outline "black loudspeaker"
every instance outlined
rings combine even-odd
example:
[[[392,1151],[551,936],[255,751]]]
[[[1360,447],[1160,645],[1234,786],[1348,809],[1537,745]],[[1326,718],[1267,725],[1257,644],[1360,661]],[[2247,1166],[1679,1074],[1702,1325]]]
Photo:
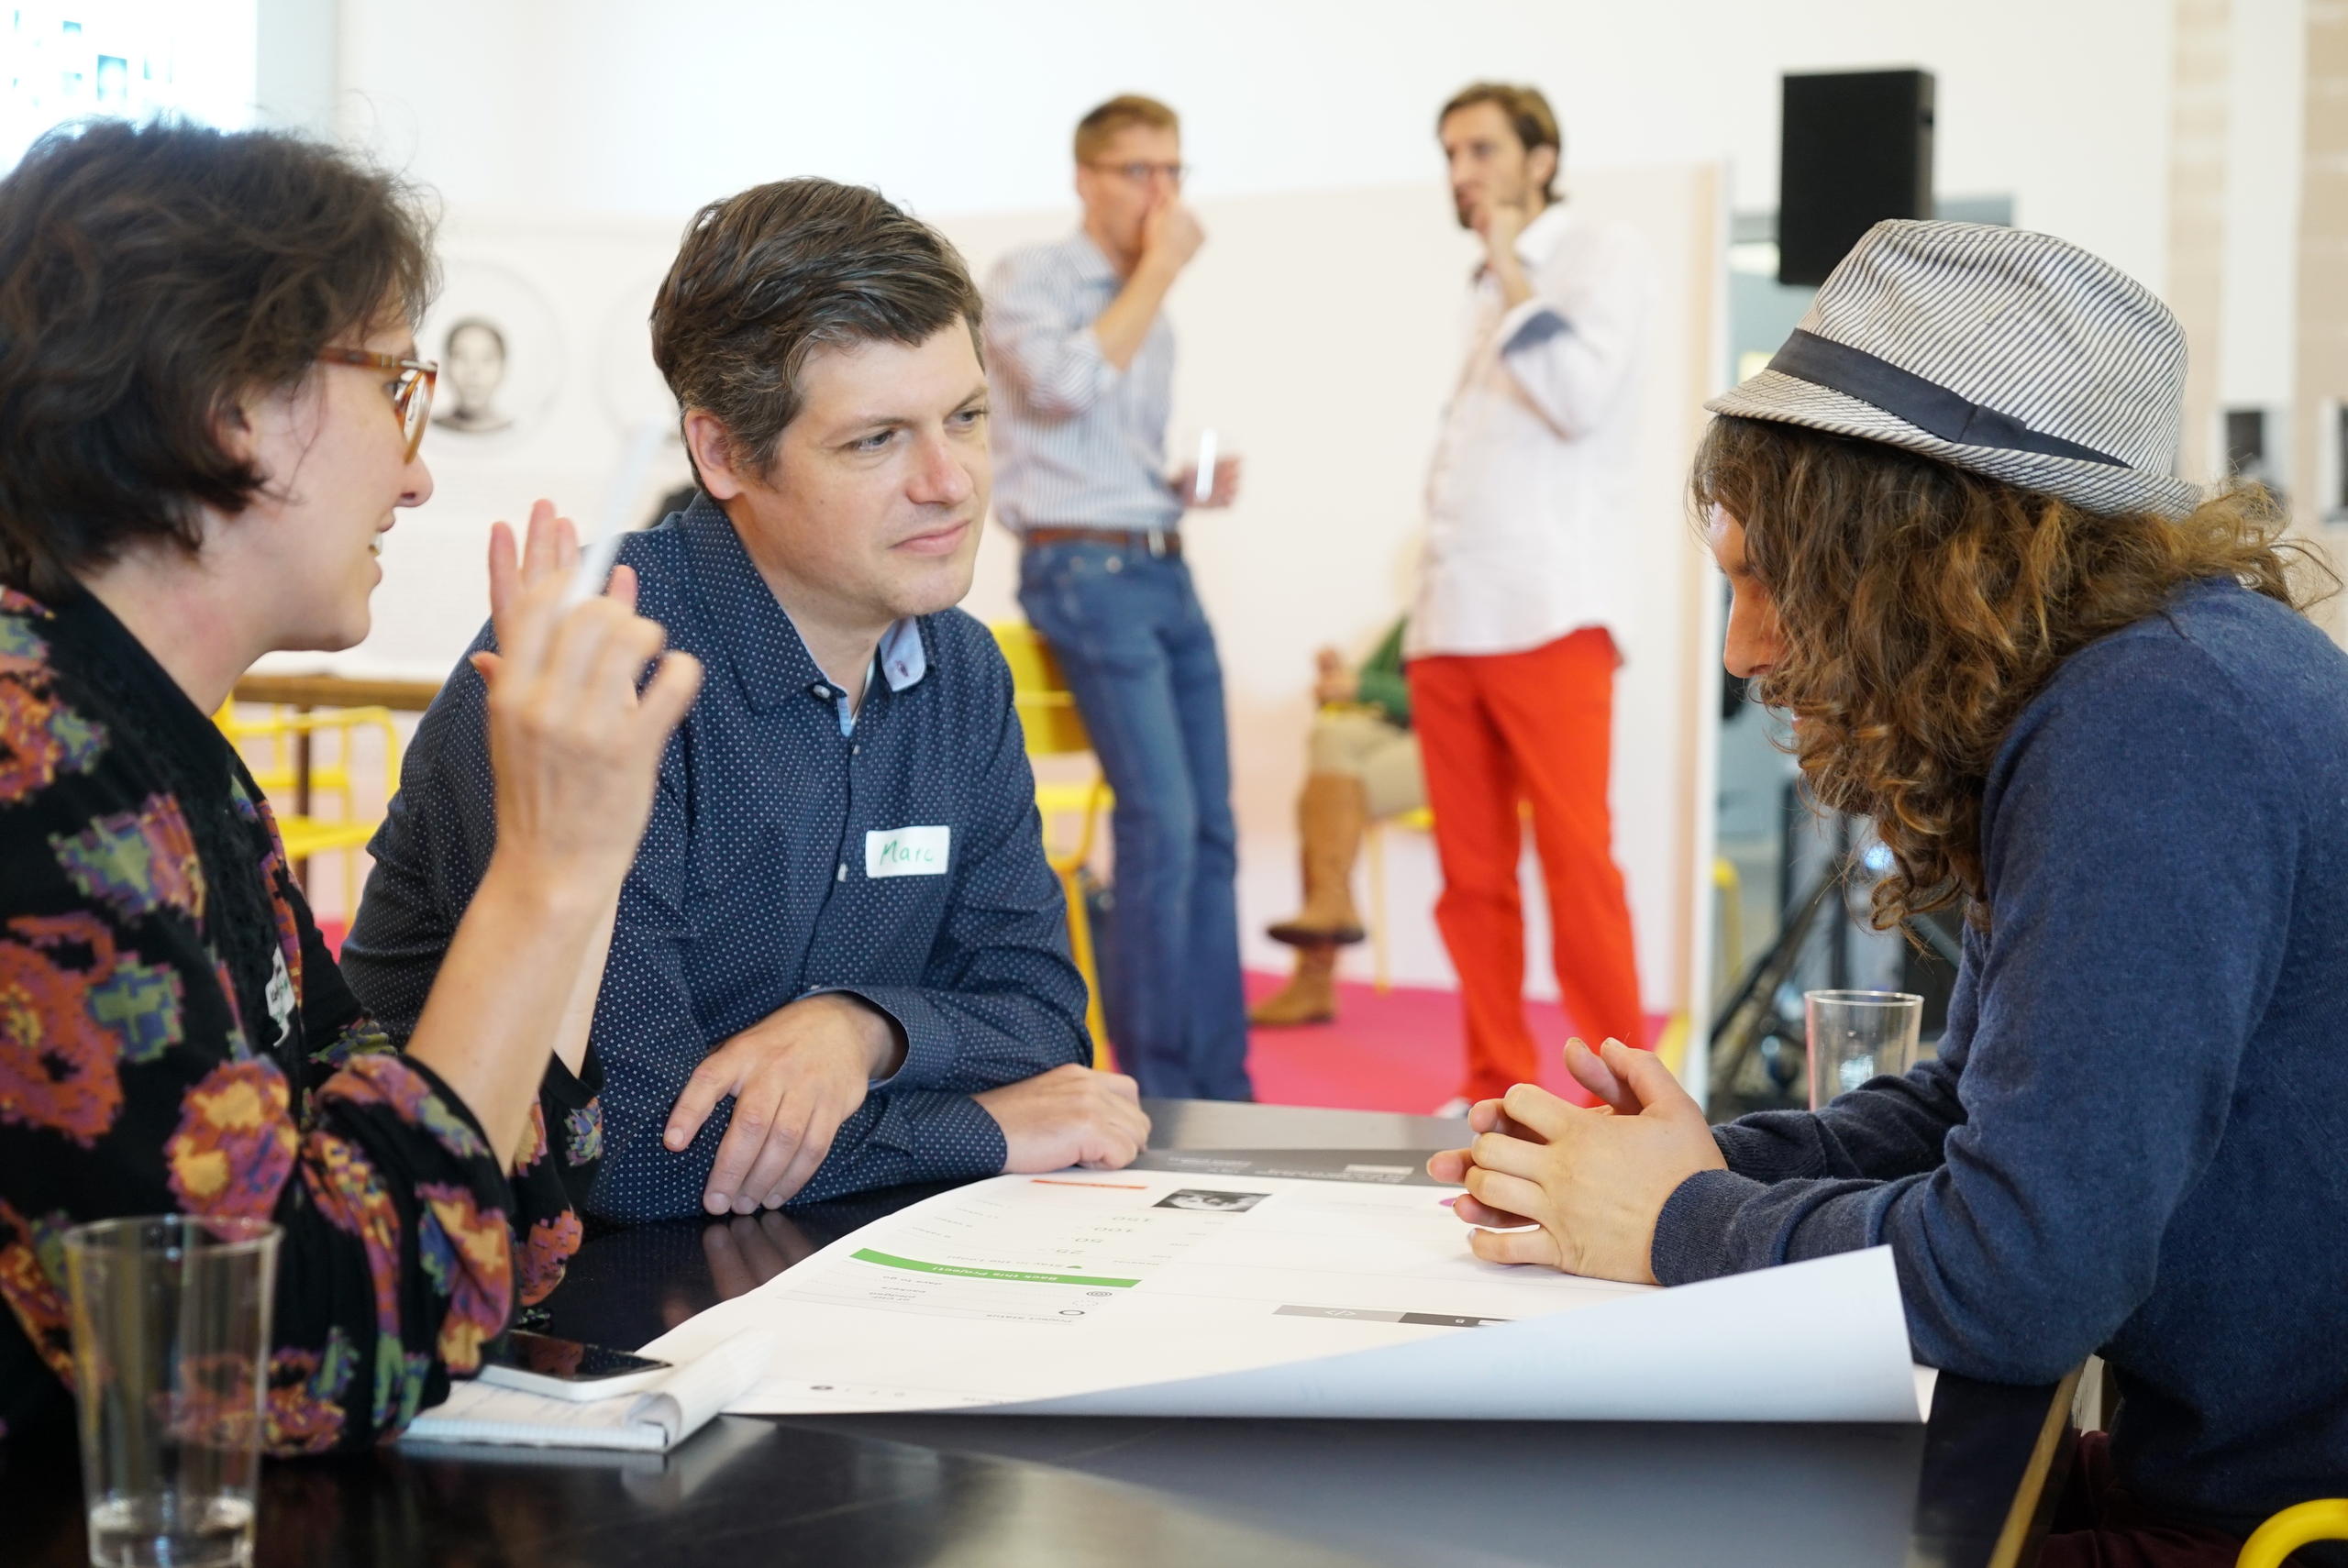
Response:
[[[1927,218],[1933,215],[1933,77],[1922,70],[1788,74],[1783,79],[1780,189],[1778,230],[1780,283],[1819,285],[1869,226],[1886,218]]]

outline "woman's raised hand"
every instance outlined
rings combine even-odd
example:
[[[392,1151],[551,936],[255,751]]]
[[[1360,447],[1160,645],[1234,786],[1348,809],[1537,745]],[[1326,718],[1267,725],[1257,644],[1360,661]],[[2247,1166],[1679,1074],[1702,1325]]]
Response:
[[[567,610],[561,604],[581,555],[573,525],[543,499],[534,505],[520,548],[508,524],[493,525],[489,553],[492,611],[499,654],[475,661],[487,684],[491,752],[495,778],[498,857],[515,862],[552,889],[602,900],[615,891],[635,857],[648,821],[662,749],[698,692],[703,668],[691,654],[664,650],[665,629],[635,613],[636,580],[630,568],[615,568],[607,591]],[[638,690],[645,668],[657,658],[658,669]]]

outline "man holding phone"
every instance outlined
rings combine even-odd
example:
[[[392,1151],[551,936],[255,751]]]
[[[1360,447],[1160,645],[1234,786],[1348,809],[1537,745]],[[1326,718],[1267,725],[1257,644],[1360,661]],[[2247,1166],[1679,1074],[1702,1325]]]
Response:
[[[1108,1032],[1121,1063],[1151,1096],[1250,1099],[1235,895],[1236,853],[1222,676],[1215,642],[1184,561],[1180,521],[1189,506],[1228,506],[1237,494],[1238,461],[1208,454],[1169,477],[1165,447],[1175,343],[1161,305],[1203,241],[1202,226],[1183,200],[1179,118],[1157,100],[1129,94],[1102,104],[1079,122],[1073,143],[1083,223],[1069,238],[1013,252],[997,267],[987,291],[989,370],[996,398],[997,515],[1023,538],[1020,603],[1057,654],[1116,801],[1113,819],[1116,885],[1103,960]]]
[[[1590,1038],[1645,1043],[1625,884],[1612,856],[1609,790],[1613,669],[1622,659],[1618,619],[1633,569],[1630,489],[1637,447],[1635,370],[1649,271],[1635,236],[1623,226],[1573,213],[1555,193],[1563,141],[1547,101],[1534,88],[1486,83],[1465,88],[1437,116],[1458,222],[1481,238],[1466,361],[1443,425],[1428,485],[1428,520],[1421,581],[1404,650],[1444,883],[1436,917],[1461,982],[1468,1073],[1447,1115],[1536,1077],[1534,1047],[1523,1015],[1524,936],[1519,889],[1520,802],[1528,807],[1548,899],[1557,985],[1575,1025]]]

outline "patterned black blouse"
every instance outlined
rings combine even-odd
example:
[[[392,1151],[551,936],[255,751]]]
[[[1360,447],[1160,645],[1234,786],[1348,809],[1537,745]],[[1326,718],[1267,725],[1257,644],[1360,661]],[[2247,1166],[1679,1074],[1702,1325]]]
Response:
[[[392,1435],[478,1364],[482,1343],[556,1284],[581,1233],[570,1194],[586,1189],[602,1141],[593,1060],[583,1081],[553,1064],[534,1114],[529,1155],[511,1176],[462,1102],[420,1064],[390,1050],[344,984],[291,875],[268,804],[224,737],[104,606],[85,594],[50,607],[0,588],[0,1436],[59,1408],[72,1374],[61,1235],[81,1220],[150,1213],[270,1217],[282,1227],[268,1415],[274,1452],[360,1447]]]

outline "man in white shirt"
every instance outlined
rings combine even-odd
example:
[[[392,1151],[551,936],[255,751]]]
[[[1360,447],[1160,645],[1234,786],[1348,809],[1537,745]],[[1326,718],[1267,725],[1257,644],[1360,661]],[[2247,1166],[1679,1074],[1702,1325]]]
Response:
[[[1608,791],[1612,683],[1620,643],[1614,621],[1632,566],[1630,488],[1637,442],[1634,377],[1648,286],[1639,242],[1626,227],[1571,213],[1554,194],[1562,141],[1547,101],[1531,88],[1479,83],[1453,97],[1437,119],[1460,223],[1481,237],[1487,255],[1473,282],[1468,355],[1445,420],[1430,478],[1423,569],[1405,653],[1444,882],[1436,916],[1462,984],[1468,1064],[1462,1101],[1495,1097],[1537,1072],[1523,1008],[1523,927],[1517,878],[1521,801],[1528,808],[1549,900],[1556,979],[1578,1033],[1645,1045],[1628,905],[1612,852]]]

